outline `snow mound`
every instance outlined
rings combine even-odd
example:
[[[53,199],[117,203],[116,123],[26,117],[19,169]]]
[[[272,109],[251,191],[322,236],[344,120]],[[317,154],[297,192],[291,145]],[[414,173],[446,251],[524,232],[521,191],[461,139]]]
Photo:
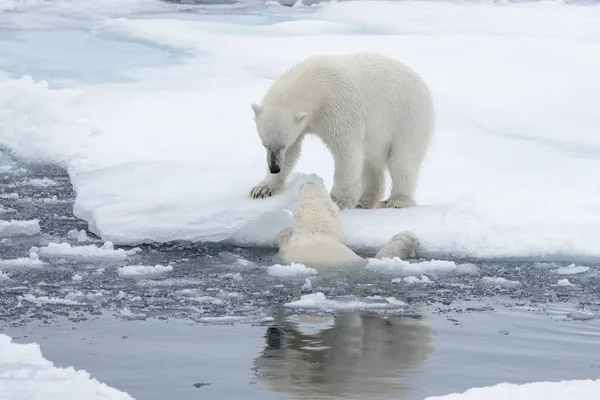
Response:
[[[100,248],[94,245],[80,246],[72,246],[66,242],[58,243],[51,242],[47,246],[38,248],[34,247],[29,252],[37,252],[41,257],[54,258],[79,259],[90,260],[122,260],[141,251],[138,247],[130,250],[118,249],[114,249],[113,242],[105,242]]]
[[[0,238],[12,237],[17,236],[34,236],[40,233],[41,231],[39,223],[39,220],[35,219],[36,220],[26,220],[22,221],[16,220],[4,221],[6,220],[0,220]]]
[[[276,264],[272,266],[268,267],[268,274],[273,276],[282,277],[291,277],[311,275],[317,274],[317,269],[309,268],[302,264],[294,263],[289,264],[291,265],[286,265]]]
[[[394,309],[400,309],[407,304],[392,297],[382,298],[373,298],[373,300],[385,300],[383,301],[372,301],[368,302],[352,299],[336,299],[338,300],[328,299],[323,292],[319,292],[312,294],[302,295],[300,299],[284,304],[285,307],[295,309],[309,309],[329,312],[336,311],[348,311],[371,310]]]
[[[435,260],[415,262],[411,262],[403,260],[397,257],[391,258],[375,259],[373,258],[369,259],[366,268],[373,271],[396,276],[409,276],[429,274],[447,274],[451,273],[464,274],[477,272],[477,267],[472,264],[457,264],[453,261],[439,260]]]
[[[577,400],[596,400],[600,391],[600,380],[570,380],[572,381],[549,382],[536,382],[519,385],[507,383],[502,383],[494,386],[479,388],[472,388],[461,394],[456,393],[443,396],[439,396],[429,397],[423,400],[504,400],[508,399],[515,400],[564,400],[568,399]]]
[[[14,259],[0,260],[0,266],[5,267],[40,267],[46,264],[46,263],[39,259],[38,254],[34,252],[30,252],[29,257],[25,257]]]
[[[64,368],[55,367],[52,362],[44,358],[39,345],[34,343],[26,344],[19,344],[12,342],[12,338],[0,332],[0,381],[0,399],[13,399],[32,400],[36,399],[53,400],[135,400],[130,395],[108,386],[91,377],[85,370],[76,370],[72,367]]]
[[[134,265],[121,267],[117,269],[118,275],[123,277],[138,278],[150,278],[162,275],[172,271],[174,267],[170,266],[164,266],[158,264],[154,266]]]

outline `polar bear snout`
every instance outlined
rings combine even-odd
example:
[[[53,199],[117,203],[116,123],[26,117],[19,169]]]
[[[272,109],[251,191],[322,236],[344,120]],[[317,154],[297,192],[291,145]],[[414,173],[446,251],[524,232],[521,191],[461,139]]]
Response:
[[[267,149],[267,161],[269,170],[271,174],[278,174],[281,170],[284,160],[285,152],[285,148],[281,147],[276,149],[270,148]]]

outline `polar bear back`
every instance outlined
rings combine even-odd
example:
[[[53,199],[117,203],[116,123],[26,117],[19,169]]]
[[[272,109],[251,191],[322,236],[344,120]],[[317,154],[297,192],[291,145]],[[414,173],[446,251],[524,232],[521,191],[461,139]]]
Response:
[[[412,69],[399,61],[383,55],[364,52],[344,55],[321,55],[310,57],[299,63],[283,74],[269,89],[265,94],[262,101],[263,107],[283,107],[295,112],[307,112],[310,117],[309,125],[318,133],[328,130],[332,125],[343,126],[347,121],[338,120],[352,117],[364,124],[364,130],[367,135],[397,134],[404,135],[403,140],[411,140],[410,135],[422,135],[424,130],[429,132],[433,123],[433,104],[429,90],[421,77]],[[418,125],[425,129],[413,129]]]

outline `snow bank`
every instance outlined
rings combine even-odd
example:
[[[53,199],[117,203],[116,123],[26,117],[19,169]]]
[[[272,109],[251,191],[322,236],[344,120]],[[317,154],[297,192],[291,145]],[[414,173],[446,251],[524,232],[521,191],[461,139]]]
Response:
[[[329,312],[336,311],[353,311],[370,310],[393,309],[400,309],[407,304],[392,297],[382,298],[373,298],[373,300],[385,300],[383,301],[373,301],[367,302],[351,299],[328,299],[321,291],[313,294],[302,295],[300,299],[284,304],[285,307],[295,309],[301,309],[305,310],[309,309]]]
[[[8,259],[4,260],[0,259],[0,267],[40,267],[46,264],[46,263],[39,259],[38,254],[34,252],[30,252],[29,257],[25,257],[14,259]]]
[[[76,370],[72,367],[64,368],[55,367],[53,363],[44,358],[38,345],[34,343],[26,344],[19,344],[12,342],[12,338],[0,332],[0,381],[0,398],[9,399],[77,400],[81,399],[92,400],[134,400],[131,396],[108,386],[91,377],[85,370]]]
[[[40,233],[41,229],[39,224],[39,220],[35,219],[36,220],[26,220],[22,221],[16,220],[4,221],[6,220],[0,220],[0,238],[3,238],[17,236],[34,236]]]
[[[284,277],[291,277],[311,275],[317,274],[317,269],[309,268],[302,264],[292,263],[290,265],[286,265],[276,264],[272,266],[268,267],[268,274],[273,276]]]
[[[453,273],[464,274],[477,272],[477,267],[472,264],[457,264],[453,261],[437,260],[414,262],[405,261],[397,257],[392,258],[374,259],[369,259],[366,268],[373,271],[398,276],[406,276],[430,274],[446,274]]]
[[[497,258],[582,261],[600,260],[600,143],[597,95],[600,91],[600,54],[595,47],[600,38],[600,8],[551,3],[505,4],[358,1],[326,3],[311,8],[262,8],[263,23],[248,23],[246,16],[180,18],[173,13],[132,18],[132,10],[167,6],[135,1],[103,7],[101,2],[85,2],[85,28],[101,38],[110,38],[135,44],[141,53],[150,45],[166,54],[164,65],[122,69],[123,56],[104,46],[102,53],[116,62],[106,72],[130,78],[128,82],[75,84],[65,90],[28,77],[11,79],[0,73],[0,145],[28,159],[52,161],[67,166],[78,195],[73,210],[103,239],[119,244],[177,240],[224,241],[247,245],[273,245],[277,233],[291,222],[288,211],[297,198],[300,183],[320,179],[331,189],[334,163],[325,146],[313,137],[305,142],[295,177],[281,195],[265,200],[248,200],[247,193],[265,173],[264,151],[256,135],[249,103],[259,100],[270,83],[288,67],[307,56],[322,53],[338,54],[365,50],[381,52],[407,62],[423,75],[433,92],[437,113],[437,133],[419,182],[417,201],[423,206],[404,210],[349,210],[341,214],[346,241],[352,248],[379,249],[401,230],[413,231],[419,239],[421,258]],[[50,24],[69,17],[71,11],[61,1],[44,9]],[[8,62],[18,66],[30,61],[11,53]],[[52,28],[45,30],[44,38],[54,45]],[[32,8],[13,17],[22,23]],[[58,67],[73,68],[66,60]],[[32,23],[44,18],[39,12]]]
[[[123,277],[138,278],[152,278],[158,276],[163,275],[173,270],[172,266],[157,265],[153,266],[135,265],[121,267],[117,269],[118,275]]]
[[[461,394],[452,394],[444,396],[439,396],[429,397],[424,400],[503,400],[507,399],[518,400],[564,400],[568,399],[579,400],[596,400],[600,391],[600,380],[570,380],[572,381],[548,382],[536,382],[519,385],[506,383],[502,383],[494,386],[470,389]]]
[[[94,245],[80,246],[72,246],[66,242],[58,243],[51,242],[46,246],[38,248],[34,246],[30,251],[38,254],[43,257],[50,258],[81,259],[86,260],[122,260],[141,251],[138,247],[130,250],[118,249],[114,249],[112,242],[105,242],[100,248]]]

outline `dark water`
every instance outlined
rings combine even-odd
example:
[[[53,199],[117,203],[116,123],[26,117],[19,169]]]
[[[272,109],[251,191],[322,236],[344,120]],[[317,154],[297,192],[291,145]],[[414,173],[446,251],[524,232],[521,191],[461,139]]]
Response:
[[[386,274],[364,271],[348,273],[323,272],[311,278],[312,289],[302,288],[306,278],[280,278],[267,275],[266,267],[272,264],[273,249],[243,249],[217,244],[168,243],[140,246],[140,252],[120,260],[41,256],[47,264],[38,268],[0,266],[12,279],[0,281],[0,331],[15,337],[17,342],[40,342],[44,356],[59,365],[85,369],[100,380],[140,399],[255,398],[335,398],[418,399],[506,381],[517,383],[544,380],[596,378],[600,377],[600,320],[595,319],[600,310],[600,275],[595,267],[582,274],[560,276],[551,271],[566,264],[476,263],[477,273],[432,275],[432,284],[393,284]],[[56,167],[22,164],[3,153],[0,157],[0,200],[4,210],[0,219],[40,220],[41,234],[30,237],[12,237],[0,244],[0,259],[26,258],[32,246],[42,247],[51,242],[67,242],[73,246],[102,245],[101,241],[88,231],[89,241],[79,242],[68,232],[87,229],[87,224],[72,215],[74,194],[65,171]],[[323,292],[329,300],[351,299],[369,302],[391,296],[407,304],[379,312],[289,309],[284,304],[314,292]],[[137,278],[119,276],[117,268],[126,265],[157,265],[173,265],[173,271],[161,276]],[[499,277],[520,282],[516,285],[485,285],[482,277]],[[555,285],[563,277],[576,286],[564,287]]]

